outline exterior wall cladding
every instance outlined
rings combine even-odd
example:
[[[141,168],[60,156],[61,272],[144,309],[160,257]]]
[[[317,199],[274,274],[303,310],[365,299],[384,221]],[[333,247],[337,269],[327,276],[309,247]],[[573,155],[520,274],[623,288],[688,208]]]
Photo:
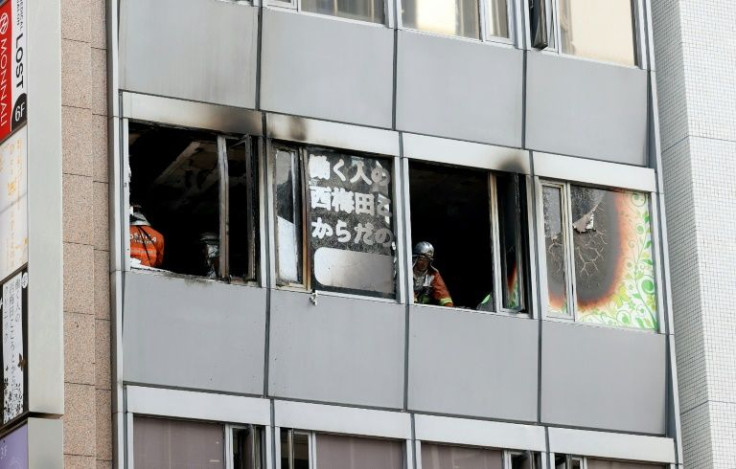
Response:
[[[46,117],[58,115],[62,134],[49,133],[42,148],[40,117],[29,116],[31,273],[54,276],[53,261],[40,261],[45,254],[63,255],[63,299],[31,297],[30,306],[63,311],[64,364],[42,363],[63,372],[63,392],[31,374],[28,380],[29,467],[174,467],[183,461],[209,468],[326,469],[390,466],[409,469],[482,466],[443,453],[442,446],[464,447],[468,461],[487,448],[487,468],[736,468],[735,331],[726,296],[733,292],[736,236],[732,201],[736,174],[736,99],[732,32],[736,7],[724,2],[645,0],[633,2],[635,65],[620,65],[532,47],[527,2],[508,0],[510,40],[493,40],[483,25],[478,40],[432,34],[403,27],[399,0],[387,0],[380,24],[306,12],[310,0],[268,3],[212,0],[49,0],[45,11],[29,0],[30,71],[35,50],[60,50],[61,61],[45,60],[46,78],[31,82],[29,96],[47,84]],[[321,155],[383,162],[388,172],[392,239],[388,286],[369,278],[360,289],[339,288],[357,280],[349,268],[331,277],[316,265],[336,266],[340,258],[320,259],[312,231],[316,218],[311,161],[314,148]],[[164,205],[178,174],[202,170],[190,157],[211,152],[215,170],[231,178],[196,180],[216,192],[214,231],[220,231],[219,281],[186,274],[186,260],[157,270],[136,267],[130,257],[128,212],[133,203],[150,202],[145,208],[153,226],[186,227],[206,218],[194,209],[180,221],[182,204]],[[461,299],[465,278],[451,276],[448,243],[437,242],[437,260],[459,307],[414,304],[411,245],[433,231],[487,256],[466,258],[492,267],[459,266],[488,275],[494,312],[479,311]],[[308,228],[293,246],[302,277],[288,285],[276,160],[285,154],[293,166],[293,222]],[[582,255],[585,234],[605,234],[602,262],[615,293],[596,300],[618,312],[612,315],[585,306]],[[461,192],[472,174],[484,175],[481,215],[417,221],[425,201],[435,207],[462,199],[431,185],[441,181]],[[511,301],[507,261],[494,253],[507,249],[502,185],[518,181],[516,248],[519,302]],[[63,232],[38,208],[63,189]],[[241,151],[249,193],[237,199],[234,155]],[[640,304],[626,296],[623,273],[643,270],[648,279],[635,278]],[[32,161],[41,148],[61,159],[43,172]],[[638,201],[640,223],[626,235],[630,200]],[[631,268],[631,246],[640,247],[649,266]],[[168,260],[184,252],[173,235],[166,231]],[[247,259],[243,282],[230,278],[239,255]],[[29,318],[29,342],[50,336]],[[235,230],[236,213],[244,213],[252,238]],[[562,280],[552,274],[553,249],[560,249]],[[468,247],[475,231],[486,229],[486,246]],[[655,312],[646,316],[620,305],[630,300]],[[549,244],[559,197],[558,245]],[[547,1],[549,18],[558,18],[558,1]],[[63,464],[60,429],[40,423],[63,421]],[[382,257],[358,253],[362,266]],[[45,182],[57,168],[60,187]],[[43,368],[29,353],[30,373]],[[549,292],[569,298],[562,309]],[[491,8],[484,4],[478,22],[486,21]],[[561,45],[562,28],[549,28]],[[261,464],[245,463],[246,452]]]
[[[120,444],[116,463],[139,466],[152,451],[145,436],[156,434],[149,417],[221,424],[226,448],[237,446],[231,428],[251,424],[264,426],[266,465],[287,469],[285,428],[309,434],[310,466],[330,466],[324,434],[399,440],[407,467],[431,467],[426,448],[438,444],[536,452],[541,467],[558,467],[560,454],[574,456],[591,467],[608,460],[669,466],[681,465],[673,341],[662,244],[662,200],[656,114],[650,113],[655,94],[648,5],[636,7],[637,66],[622,66],[531,49],[528,38],[526,12],[510,1],[515,40],[505,43],[466,40],[400,28],[391,2],[385,26],[270,6],[204,0],[125,0],[115,9],[119,43],[111,80],[114,109],[112,201],[112,230],[113,298],[119,407],[113,424]],[[251,138],[249,149],[255,156],[255,280],[239,284],[132,267],[126,241],[128,204],[144,202],[154,227],[164,225],[137,183],[145,166],[138,162],[146,129],[172,128]],[[421,162],[520,175],[528,202],[525,227],[527,304],[524,313],[492,313],[412,304],[411,232],[417,228],[410,175]],[[284,256],[276,213],[275,154],[284,147],[333,149],[344,154],[383,156],[391,169],[396,299],[380,299],[315,287],[320,275],[309,270],[317,259],[303,253],[308,287],[282,286],[277,271]],[[579,305],[576,320],[555,319],[547,306],[542,187],[557,187],[564,195],[573,189],[565,184],[614,188],[646,195],[651,219],[656,290],[654,322],[643,330],[586,323]],[[174,235],[169,233],[167,256],[175,256]],[[230,216],[247,205],[229,200]]]

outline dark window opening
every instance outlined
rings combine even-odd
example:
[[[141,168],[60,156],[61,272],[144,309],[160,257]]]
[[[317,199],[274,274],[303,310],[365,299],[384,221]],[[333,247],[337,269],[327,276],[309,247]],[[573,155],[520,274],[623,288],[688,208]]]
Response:
[[[263,429],[260,427],[250,426],[247,428],[234,428],[232,432],[233,460],[233,469],[264,469],[265,441],[263,434]]]
[[[527,281],[526,196],[525,180],[523,176],[503,173],[493,174],[488,171],[417,162],[411,162],[410,166],[411,222],[412,244],[415,250],[413,260],[415,302],[491,311],[495,311],[500,307],[503,311],[518,312],[526,311]],[[432,262],[426,271],[422,260],[422,252],[432,250]]]
[[[219,136],[212,133],[132,123],[129,127],[129,143],[131,227],[131,266],[142,268],[155,268],[171,272],[215,278],[232,277],[244,280],[254,280],[257,248],[256,229],[256,184],[255,151],[249,139],[242,140]]]
[[[425,241],[431,243],[434,248],[434,259],[431,266],[440,272],[455,306],[475,309],[493,290],[493,264],[490,204],[489,174],[485,171],[411,162],[410,167],[411,223],[412,245]]]

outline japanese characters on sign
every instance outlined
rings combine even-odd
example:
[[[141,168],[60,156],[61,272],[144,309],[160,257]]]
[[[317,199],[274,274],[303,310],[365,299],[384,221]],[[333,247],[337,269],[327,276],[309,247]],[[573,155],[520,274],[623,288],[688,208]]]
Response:
[[[27,129],[22,129],[0,145],[0,281],[27,263],[28,259],[28,215],[27,186]]]
[[[23,126],[27,119],[26,40],[26,5],[25,0],[6,0],[0,7],[0,141],[4,140],[13,131]]]
[[[2,317],[2,353],[3,375],[3,423],[7,423],[24,412],[25,392],[24,378],[25,360],[23,322],[27,312],[28,271],[24,269],[4,282],[0,289],[0,317]]]
[[[309,224],[308,228],[315,257],[315,276],[317,281],[338,276],[342,278],[353,273],[358,277],[365,277],[367,281],[356,281],[349,285],[355,289],[376,289],[375,282],[368,281],[369,277],[381,276],[384,280],[378,282],[385,286],[377,289],[388,294],[393,293],[393,251],[394,243],[390,163],[380,159],[347,155],[317,150],[310,152],[308,158],[308,175]],[[343,282],[330,281],[331,286],[349,287]],[[318,265],[318,260],[324,260],[332,265]],[[331,275],[324,273],[332,268]],[[344,267],[337,266],[342,261]]]

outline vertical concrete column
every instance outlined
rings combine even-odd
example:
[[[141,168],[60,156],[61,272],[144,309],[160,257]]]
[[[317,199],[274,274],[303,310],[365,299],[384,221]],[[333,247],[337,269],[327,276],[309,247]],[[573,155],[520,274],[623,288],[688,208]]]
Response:
[[[109,269],[107,150],[107,121],[105,0],[62,0],[62,72],[63,155],[64,277],[65,384],[66,401],[64,420],[64,451],[66,467],[111,467],[112,453],[111,424]]]

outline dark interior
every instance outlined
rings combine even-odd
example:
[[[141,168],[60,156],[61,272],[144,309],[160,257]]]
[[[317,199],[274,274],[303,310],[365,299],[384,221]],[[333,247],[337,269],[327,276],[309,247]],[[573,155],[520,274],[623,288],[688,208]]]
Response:
[[[217,143],[215,135],[186,130],[130,123],[129,129],[129,147],[131,175],[130,192],[130,204],[139,204],[152,227],[163,234],[165,243],[163,269],[179,273],[198,275],[206,274],[206,266],[203,245],[200,239],[203,233],[219,233],[219,177],[217,163]]]
[[[433,264],[440,272],[447,285],[456,307],[476,308],[486,295],[492,292],[493,284],[492,242],[490,221],[489,172],[441,165],[411,162],[410,167],[410,182],[412,246],[421,241],[429,241],[435,247],[435,260]]]

